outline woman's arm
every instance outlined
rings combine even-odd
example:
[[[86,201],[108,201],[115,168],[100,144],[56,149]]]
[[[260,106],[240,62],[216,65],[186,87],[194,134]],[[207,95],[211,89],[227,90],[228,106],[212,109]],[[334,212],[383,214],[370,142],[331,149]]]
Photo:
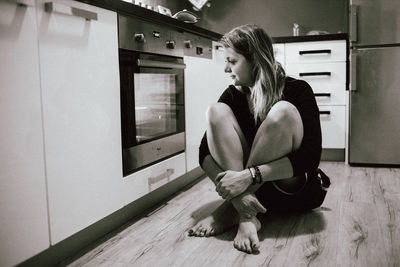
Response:
[[[202,164],[202,168],[208,177],[213,181],[216,186],[218,183],[216,180],[217,175],[223,171],[215,161],[210,154],[209,154],[205,156],[205,157]]]

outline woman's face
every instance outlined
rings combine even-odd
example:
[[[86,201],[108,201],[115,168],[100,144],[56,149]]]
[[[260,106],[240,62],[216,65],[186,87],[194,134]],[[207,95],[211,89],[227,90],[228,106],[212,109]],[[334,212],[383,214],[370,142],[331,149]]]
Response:
[[[235,52],[232,48],[226,47],[224,50],[224,55],[226,62],[225,69],[224,69],[226,73],[229,73],[234,85],[251,87],[254,83],[252,75],[252,68],[251,64],[244,56],[240,54]]]

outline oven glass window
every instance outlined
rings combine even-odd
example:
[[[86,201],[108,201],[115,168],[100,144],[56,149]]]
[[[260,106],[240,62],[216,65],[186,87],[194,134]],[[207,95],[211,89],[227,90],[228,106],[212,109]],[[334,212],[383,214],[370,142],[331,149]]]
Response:
[[[134,90],[136,133],[136,142],[139,143],[149,140],[176,133],[178,129],[177,122],[177,118],[180,107],[177,103],[177,87],[176,85],[177,75],[175,74],[145,73],[134,73]]]

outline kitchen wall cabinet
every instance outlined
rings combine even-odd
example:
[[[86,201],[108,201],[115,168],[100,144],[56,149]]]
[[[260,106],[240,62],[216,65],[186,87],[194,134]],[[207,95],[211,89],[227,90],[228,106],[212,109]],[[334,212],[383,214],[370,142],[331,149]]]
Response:
[[[40,81],[39,76],[39,64],[35,7],[34,2],[25,0],[25,5],[20,5],[15,1],[0,1],[0,49],[2,56],[0,63],[0,184],[0,266],[12,266],[24,260],[49,247],[49,234],[43,142]]]
[[[323,150],[322,159],[331,160],[345,160],[347,147],[346,143],[348,130],[348,91],[346,91],[346,82],[347,68],[346,57],[347,53],[346,40],[330,40],[328,41],[316,41],[285,43],[285,72],[290,76],[307,81],[313,89],[320,110],[320,114],[322,133],[322,144]]]
[[[224,60],[221,46],[216,42],[212,42],[212,59],[208,59],[197,57],[185,56],[184,61],[186,65],[185,74],[185,103],[186,139],[187,171],[193,170],[194,168],[199,167],[198,155],[200,142],[207,127],[205,114],[207,109],[211,104],[216,102],[223,91],[227,88],[231,81],[228,76],[224,72],[225,61]]]
[[[45,146],[48,190],[49,214],[51,243],[55,244],[110,214],[123,206],[122,200],[118,195],[121,189],[122,171],[119,96],[117,13],[71,0],[55,1],[51,12],[45,10],[45,1],[37,1],[37,19],[39,44],[40,72],[42,91]],[[96,20],[63,13],[70,11],[71,7],[81,10],[80,14],[98,15]]]

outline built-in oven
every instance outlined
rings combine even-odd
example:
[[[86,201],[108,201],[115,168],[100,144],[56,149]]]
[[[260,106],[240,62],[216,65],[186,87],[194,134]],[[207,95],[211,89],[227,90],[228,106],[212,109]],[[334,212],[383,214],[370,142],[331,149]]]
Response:
[[[124,176],[167,158],[184,152],[185,146],[184,80],[183,43],[182,33],[164,26],[142,21],[131,17],[119,16],[119,58],[121,93],[121,116],[122,138],[123,170]]]

